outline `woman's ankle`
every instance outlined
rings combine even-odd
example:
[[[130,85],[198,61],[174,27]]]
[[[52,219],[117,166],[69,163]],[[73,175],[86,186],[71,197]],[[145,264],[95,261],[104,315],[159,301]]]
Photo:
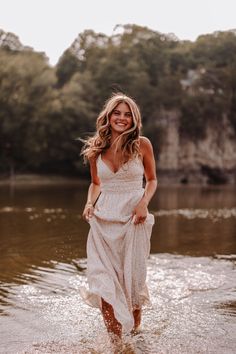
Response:
[[[141,323],[141,309],[137,309],[133,310],[134,326],[133,330],[137,330],[140,327]]]

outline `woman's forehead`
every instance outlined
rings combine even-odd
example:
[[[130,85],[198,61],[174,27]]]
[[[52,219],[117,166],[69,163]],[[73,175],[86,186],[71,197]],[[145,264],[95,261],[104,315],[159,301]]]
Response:
[[[129,105],[125,102],[120,102],[114,109],[114,110],[118,109],[116,110],[124,110],[130,112],[131,112]]]

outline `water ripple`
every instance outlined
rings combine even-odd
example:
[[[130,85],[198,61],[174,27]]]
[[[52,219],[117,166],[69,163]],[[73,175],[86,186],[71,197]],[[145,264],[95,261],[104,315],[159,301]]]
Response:
[[[177,209],[152,211],[153,215],[157,217],[181,216],[182,217],[190,220],[199,218],[200,219],[209,219],[216,222],[222,219],[236,218],[236,206],[231,208],[227,208],[195,209],[185,208]],[[29,217],[30,220],[34,220],[39,218],[46,217],[47,222],[51,222],[52,220],[57,218],[61,219],[65,219],[68,214],[69,214],[69,210],[61,208],[45,208],[43,209],[30,207],[20,208],[7,206],[0,208],[0,213],[25,213],[30,214]],[[81,215],[78,214],[77,217],[81,219]]]
[[[166,254],[152,254],[148,261],[148,283],[152,304],[144,309],[142,332],[135,337],[125,336],[126,348],[133,348],[133,353],[157,354],[162,353],[181,354],[210,353],[214,354],[233,353],[236,343],[234,334],[236,325],[236,269],[233,261],[236,255],[212,257],[195,257]],[[15,337],[19,336],[18,349],[14,352],[25,353],[96,353],[111,354],[112,352],[100,312],[96,309],[92,309],[83,303],[79,294],[80,287],[87,285],[85,276],[86,264],[86,259],[74,259],[71,264],[56,262],[50,265],[50,271],[43,267],[35,268],[35,276],[38,275],[38,282],[20,285],[15,288],[15,301],[17,307],[8,318],[8,324],[3,329],[3,338],[11,340],[6,330],[10,327]],[[25,338],[25,349],[19,352],[20,339]]]
[[[155,212],[153,212],[155,216],[160,216],[158,217],[167,216],[181,216],[188,219],[194,219],[198,218],[203,219],[210,219],[213,221],[218,221],[221,219],[236,218],[236,207],[232,208],[228,208],[210,209],[183,209],[161,210]]]

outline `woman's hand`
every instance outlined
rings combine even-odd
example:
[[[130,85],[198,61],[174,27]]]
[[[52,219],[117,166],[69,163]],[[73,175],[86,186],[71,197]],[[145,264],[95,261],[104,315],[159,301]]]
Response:
[[[144,223],[147,217],[148,212],[147,203],[146,204],[145,200],[141,200],[137,205],[134,210],[132,215],[134,219],[134,223],[135,225],[140,223]]]
[[[88,223],[89,219],[93,216],[94,209],[93,204],[89,202],[88,204],[87,202],[84,208],[84,210],[82,214],[83,219],[85,219]]]

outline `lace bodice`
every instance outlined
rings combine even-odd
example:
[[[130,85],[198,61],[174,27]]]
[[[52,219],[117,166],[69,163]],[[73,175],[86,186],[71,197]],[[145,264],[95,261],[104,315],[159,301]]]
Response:
[[[104,192],[108,191],[113,192],[117,191],[120,192],[126,192],[134,190],[138,190],[142,189],[143,183],[144,168],[141,159],[137,157],[125,163],[121,166],[117,172],[113,172],[109,167],[103,160],[100,153],[97,159],[97,166],[98,176],[100,180],[101,184],[101,191]]]

